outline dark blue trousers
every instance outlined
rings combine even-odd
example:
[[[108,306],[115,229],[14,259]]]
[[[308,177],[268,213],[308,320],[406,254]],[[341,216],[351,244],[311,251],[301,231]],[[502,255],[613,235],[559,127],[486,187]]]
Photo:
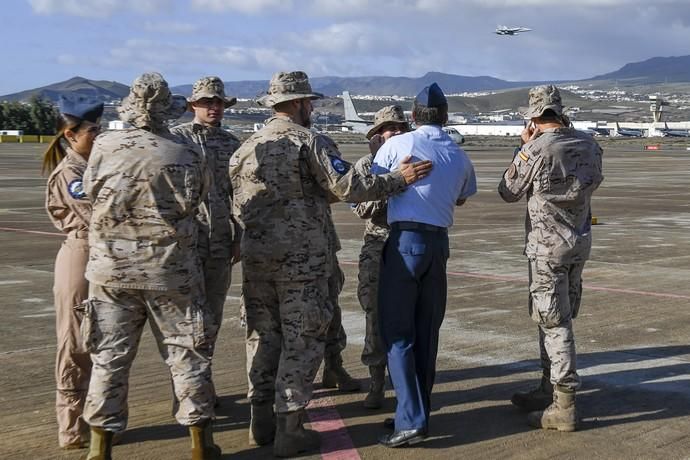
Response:
[[[381,265],[378,303],[380,328],[383,342],[387,351],[389,373],[396,393],[397,403],[395,418],[395,430],[424,429],[428,428],[430,408],[430,398],[434,381],[440,328],[445,314],[447,295],[446,265],[449,253],[448,235],[445,231],[431,231],[422,229],[402,230],[393,226],[383,251]]]

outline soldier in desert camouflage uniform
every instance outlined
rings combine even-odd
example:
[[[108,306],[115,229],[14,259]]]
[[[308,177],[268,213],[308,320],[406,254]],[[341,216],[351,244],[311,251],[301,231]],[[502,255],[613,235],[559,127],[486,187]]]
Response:
[[[327,388],[337,388],[341,391],[346,392],[360,391],[361,387],[358,381],[351,377],[343,366],[342,352],[347,346],[347,336],[342,324],[342,313],[338,299],[345,282],[345,276],[338,263],[337,252],[342,249],[331,215],[329,207],[327,224],[328,232],[328,244],[333,264],[328,282],[328,300],[331,305],[333,316],[326,333],[326,339],[324,355],[324,368],[322,378],[322,387]]]
[[[380,337],[377,308],[378,285],[381,253],[390,230],[387,221],[386,200],[358,203],[352,210],[361,218],[366,220],[362,247],[359,258],[359,265],[357,295],[366,317],[365,342],[361,357],[363,364],[368,366],[371,377],[369,391],[364,401],[364,406],[373,409],[379,408],[383,405],[384,394],[386,359],[386,351]],[[409,131],[409,126],[405,118],[403,109],[396,104],[379,109],[374,116],[374,125],[365,136],[369,139],[370,154],[363,157],[355,163],[354,168],[364,175],[369,173],[376,153],[382,144],[391,137]]]
[[[206,334],[213,350],[222,321],[224,304],[231,280],[231,265],[239,260],[239,233],[232,217],[232,191],[228,171],[229,159],[241,143],[236,137],[220,127],[225,108],[235,105],[237,98],[226,98],[223,83],[219,77],[204,77],[195,82],[191,96],[188,101],[195,115],[194,121],[174,127],[172,133],[198,145],[206,160],[210,174],[210,186],[208,194],[199,209],[198,220],[200,224],[199,239],[199,252],[202,260],[206,300],[204,307],[209,318]]]
[[[382,176],[360,175],[343,160],[330,138],[310,131],[311,100],[323,97],[312,91],[305,72],[279,72],[272,77],[268,93],[259,102],[274,109],[275,115],[267,121],[266,126],[243,144],[230,161],[230,172],[234,193],[234,210],[243,228],[241,244],[243,276],[243,291],[247,317],[247,363],[251,408],[250,443],[267,444],[274,438],[274,455],[289,456],[316,447],[319,435],[303,428],[304,410],[311,397],[313,380],[324,355],[325,334],[333,315],[332,305],[328,300],[328,281],[334,266],[329,210],[329,203],[338,200],[361,201],[381,198],[403,190],[407,184],[428,173],[430,162],[406,163],[400,171]],[[273,403],[277,414],[277,431],[273,416]]]
[[[540,385],[532,391],[515,393],[512,398],[512,403],[530,412],[527,420],[532,426],[563,431],[575,431],[578,422],[575,404],[575,393],[581,384],[576,368],[575,342],[572,321],[577,315],[580,307],[582,288],[582,273],[585,262],[589,257],[592,239],[590,202],[592,194],[602,181],[602,150],[590,135],[575,130],[564,115],[560,94],[556,86],[549,85],[532,88],[529,94],[529,107],[524,117],[531,120],[521,135],[523,145],[518,149],[498,188],[499,193],[506,202],[517,202],[523,195],[527,195],[526,240],[525,254],[529,260],[529,314],[538,325],[540,351],[543,374]]]
[[[200,261],[197,251],[197,225],[195,217],[209,184],[204,157],[193,146],[169,133],[166,122],[177,118],[184,112],[187,102],[182,96],[172,96],[161,74],[149,73],[135,79],[129,93],[119,108],[120,118],[135,128],[107,132],[96,139],[84,177],[84,189],[93,206],[89,232],[90,254],[85,277],[90,281],[89,300],[85,314],[83,334],[94,363],[83,417],[91,427],[90,459],[110,458],[113,433],[125,430],[128,416],[127,400],[129,372],[136,353],[143,328],[148,319],[161,354],[169,367],[179,408],[175,414],[178,422],[190,428],[193,459],[216,458],[221,450],[212,443],[211,423],[214,413],[208,339],[204,335],[203,294]]]

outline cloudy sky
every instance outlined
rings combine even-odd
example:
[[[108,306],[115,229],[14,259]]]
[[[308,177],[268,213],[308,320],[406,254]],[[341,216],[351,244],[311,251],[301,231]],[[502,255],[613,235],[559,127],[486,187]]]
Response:
[[[584,78],[615,70],[624,64],[658,56],[690,55],[690,0],[380,0],[10,0],[2,3],[0,34],[3,46],[3,70],[0,74],[0,95],[60,81],[78,75],[93,79],[114,80],[127,84],[144,71],[161,71],[171,85],[190,83],[202,75],[218,74],[225,80],[267,79],[277,70],[304,69],[312,76],[363,76],[367,75],[420,76],[430,70],[472,76],[488,75],[509,80],[547,80]],[[498,25],[533,27],[534,31],[506,38],[492,33]]]

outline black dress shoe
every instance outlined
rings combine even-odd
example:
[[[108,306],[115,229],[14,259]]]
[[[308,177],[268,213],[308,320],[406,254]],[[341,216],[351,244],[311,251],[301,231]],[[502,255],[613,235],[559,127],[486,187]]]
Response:
[[[383,424],[384,428],[392,430],[396,429],[395,428],[395,422],[394,418],[385,418],[383,422]]]
[[[425,429],[414,429],[412,430],[404,430],[396,431],[392,434],[383,436],[379,439],[379,443],[390,448],[416,444],[423,441],[427,437],[427,433]]]

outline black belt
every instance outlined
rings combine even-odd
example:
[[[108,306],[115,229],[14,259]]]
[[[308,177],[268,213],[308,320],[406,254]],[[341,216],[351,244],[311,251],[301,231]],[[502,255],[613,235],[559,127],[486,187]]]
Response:
[[[445,233],[447,232],[447,228],[424,223],[404,221],[395,222],[390,225],[392,230],[419,230],[432,232]]]

